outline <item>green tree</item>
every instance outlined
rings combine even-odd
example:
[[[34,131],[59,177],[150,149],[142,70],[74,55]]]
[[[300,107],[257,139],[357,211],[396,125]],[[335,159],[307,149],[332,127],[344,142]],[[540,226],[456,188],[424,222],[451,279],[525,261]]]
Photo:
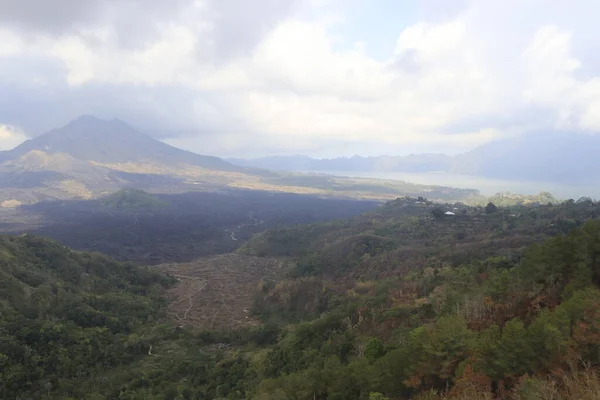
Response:
[[[372,362],[384,355],[385,351],[383,342],[377,338],[372,338],[367,341],[365,351],[365,356],[368,360]]]
[[[444,218],[445,214],[444,210],[438,207],[431,209],[431,212],[434,218],[439,219],[440,219]]]
[[[408,369],[410,376],[409,381],[412,387],[419,387],[423,383],[430,386],[445,386],[454,377],[456,368],[459,364],[469,356],[473,343],[473,334],[467,327],[466,322],[463,318],[452,315],[441,317],[432,328],[419,327],[412,331],[410,346],[413,356],[411,365]]]
[[[495,213],[497,211],[497,207],[494,203],[490,202],[486,205],[485,209],[486,213],[491,214],[491,213]]]
[[[369,393],[369,400],[390,400],[390,399],[379,392],[373,392]]]
[[[517,377],[531,371],[532,364],[535,360],[536,356],[529,340],[526,329],[523,322],[519,319],[512,319],[506,323],[499,338],[496,336],[498,331],[490,331],[487,336],[486,348],[489,352],[484,356],[488,358],[482,362],[488,362],[487,373],[490,377],[497,380],[510,377]],[[495,340],[495,345],[493,349],[489,349],[494,342],[489,339]]]

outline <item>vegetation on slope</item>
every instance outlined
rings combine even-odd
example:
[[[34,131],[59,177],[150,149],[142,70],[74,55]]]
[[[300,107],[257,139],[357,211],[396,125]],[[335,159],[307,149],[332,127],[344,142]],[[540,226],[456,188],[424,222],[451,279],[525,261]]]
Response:
[[[118,191],[107,196],[101,200],[104,205],[118,209],[141,210],[150,210],[167,206],[167,204],[155,196],[144,191],[130,188],[126,188]]]
[[[600,350],[600,316],[598,312],[600,273],[600,223],[590,222],[564,236],[560,236],[529,248],[520,262],[512,262],[504,257],[471,262],[457,267],[429,268],[395,281],[359,282],[342,297],[327,299],[326,313],[310,322],[303,322],[287,329],[275,347],[264,356],[265,378],[257,389],[256,398],[323,399],[366,399],[371,392],[380,392],[391,398],[405,398],[432,390],[450,395],[491,396],[495,394],[507,399],[511,393],[526,398],[543,398],[532,394],[545,376],[556,380],[582,362],[587,366],[597,363]],[[292,293],[290,300],[302,301]]]
[[[600,214],[600,205],[584,198],[577,202],[571,201],[560,205],[517,206],[502,208],[489,212],[483,207],[470,207],[461,203],[449,204],[437,204],[424,199],[403,198],[389,202],[384,206],[350,219],[294,227],[269,230],[254,237],[238,250],[243,253],[262,256],[286,256],[296,259],[295,276],[306,276],[324,274],[341,278],[373,278],[399,274],[410,270],[446,264],[457,265],[474,258],[483,258],[495,255],[510,256],[525,246],[554,235],[565,232]],[[445,215],[449,211],[455,215]]]
[[[402,199],[353,220],[264,233],[246,245],[241,251],[296,256],[290,268],[290,279],[265,286],[255,299],[255,312],[269,321],[294,321],[262,361],[268,366],[256,393],[257,398],[360,399],[377,392],[399,399],[428,394],[431,390],[458,398],[510,398],[543,398],[543,391],[554,385],[556,398],[570,398],[568,393],[591,391],[586,385],[598,385],[595,369],[580,371],[576,367],[595,365],[600,355],[599,317],[594,306],[599,300],[600,223],[586,220],[595,217],[600,206],[586,199],[557,206],[504,209],[465,208],[455,213],[464,219],[434,218],[431,212],[437,206],[421,201]],[[536,239],[553,236],[541,245],[535,244]],[[300,246],[290,240],[298,233]],[[578,382],[583,373],[591,380]]]
[[[424,199],[398,199],[376,210],[348,220],[267,231],[244,246],[241,252],[287,257],[287,277],[264,281],[256,292],[252,313],[262,321],[258,326],[235,331],[194,333],[161,323],[166,313],[161,294],[171,279],[130,264],[120,264],[102,256],[71,251],[58,244],[30,236],[2,237],[0,244],[0,311],[1,398],[176,399],[414,399],[448,398],[593,399],[600,384],[595,366],[600,360],[600,316],[596,307],[600,300],[600,222],[594,221],[600,206],[586,199],[563,204],[503,208],[432,204]],[[455,215],[443,213],[451,208]]]
[[[0,236],[0,398],[5,399],[202,399],[240,393],[248,360],[238,357],[225,359],[225,354],[230,352],[228,345],[219,350],[214,344],[216,339],[209,335],[197,336],[166,323],[163,289],[174,282],[173,278],[127,263],[119,263],[99,254],[75,252],[57,243],[29,235],[16,236]],[[241,332],[228,338],[229,342],[265,343],[273,339],[273,332],[261,328],[253,331]]]
[[[35,397],[59,387],[66,392],[76,390],[79,380],[90,378],[102,370],[128,362],[148,349],[133,339],[137,328],[151,321],[156,321],[164,304],[160,296],[162,287],[170,283],[169,278],[129,264],[119,264],[101,255],[74,252],[59,244],[28,235],[15,237],[0,236],[0,358],[1,366],[0,393],[2,398],[16,398],[18,394],[28,393]]]

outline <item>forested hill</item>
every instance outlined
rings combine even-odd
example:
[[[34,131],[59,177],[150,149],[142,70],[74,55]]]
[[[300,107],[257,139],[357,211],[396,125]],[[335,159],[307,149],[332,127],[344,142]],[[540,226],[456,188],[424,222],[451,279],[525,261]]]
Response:
[[[195,332],[179,327],[175,316],[170,323],[163,294],[174,279],[128,263],[119,263],[98,254],[77,252],[34,236],[0,236],[0,398],[42,399],[197,400],[201,399],[356,400],[513,399],[597,399],[600,388],[597,365],[600,353],[600,221],[596,220],[600,205],[587,199],[563,204],[513,207],[442,205],[419,199],[404,198],[352,219],[269,231],[252,239],[239,251],[280,257],[288,263],[257,287],[252,310],[246,310],[255,322],[235,331]]]
[[[444,207],[415,199],[400,199],[354,219],[267,232],[252,239],[240,252],[291,257],[288,278],[265,285],[255,299],[255,311],[268,322],[295,323],[286,329],[275,347],[264,358],[267,379],[258,386],[259,398],[272,399],[267,393],[281,393],[281,398],[318,399],[431,399],[444,398],[467,399],[515,398],[522,399],[546,399],[543,394],[552,389],[557,399],[596,399],[600,383],[594,366],[600,353],[600,329],[597,305],[600,300],[600,223],[594,220],[600,210],[600,205],[587,200],[535,207],[473,208],[450,204]],[[449,208],[455,215],[444,214]]]
[[[219,336],[209,333],[196,335],[170,322],[166,311],[165,288],[174,284],[175,279],[129,263],[120,263],[99,254],[73,251],[60,244],[30,235],[12,236],[0,235],[0,399],[71,400],[79,399],[94,400],[192,400],[226,398],[242,399],[254,384],[245,375],[250,364],[248,360],[232,351],[232,344],[255,347],[275,340],[277,328],[266,326]]]
[[[380,278],[430,266],[456,266],[471,260],[494,256],[516,257],[524,247],[555,235],[567,233],[571,229],[581,225],[586,220],[600,216],[600,204],[587,199],[556,204],[523,205],[508,207],[497,207],[493,202],[486,207],[472,207],[460,203],[448,204],[439,204],[420,198],[400,198],[354,218],[281,229],[268,230],[254,237],[238,250],[242,253],[263,256],[277,256],[292,257],[297,260],[293,273],[297,276],[307,276],[323,274],[341,279]]]
[[[0,399],[29,398],[47,398],[58,389],[67,398],[66,394],[86,395],[82,390],[82,383],[110,368],[129,363],[141,354],[148,353],[149,347],[135,334],[146,324],[155,323],[160,319],[163,303],[162,288],[172,282],[170,278],[130,264],[118,263],[99,254],[74,252],[57,243],[29,235],[0,237]]]

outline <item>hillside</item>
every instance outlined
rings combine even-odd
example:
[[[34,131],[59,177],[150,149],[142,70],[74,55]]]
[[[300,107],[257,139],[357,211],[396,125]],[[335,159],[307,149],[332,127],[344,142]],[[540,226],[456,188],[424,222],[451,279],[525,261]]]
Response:
[[[0,176],[6,177],[0,181],[0,202],[13,200],[24,204],[46,199],[89,198],[125,187],[139,187],[157,191],[183,190],[187,187],[185,175],[206,176],[200,183],[204,188],[219,183],[227,182],[227,175],[245,175],[246,168],[236,167],[219,158],[199,155],[175,148],[139,132],[120,120],[103,120],[90,116],[81,116],[61,128],[55,129],[23,143],[12,150],[0,152]]]
[[[91,116],[84,115],[72,121],[62,128],[52,130],[42,135],[25,142],[14,149],[0,153],[0,162],[14,162],[20,159],[25,162],[23,158],[28,154],[35,151],[42,152],[47,155],[62,155],[72,159],[103,164],[111,164],[133,162],[143,162],[161,164],[188,164],[216,170],[241,170],[229,163],[217,157],[199,155],[176,148],[154,139],[136,130],[124,122],[118,119],[104,120]]]
[[[136,130],[120,120],[103,120],[89,116],[82,116],[61,128],[53,130],[21,144],[13,150],[0,152],[0,209],[47,200],[84,199],[96,198],[126,188],[136,188],[152,193],[181,193],[189,191],[213,191],[228,188],[238,188],[264,191],[309,194],[332,197],[347,197],[383,200],[394,198],[400,195],[426,195],[430,198],[443,200],[482,201],[478,191],[470,189],[457,189],[440,186],[410,184],[406,182],[300,174],[278,173],[258,168],[237,166],[216,157],[204,156],[175,148]]]
[[[511,179],[550,182],[599,182],[599,177],[595,174],[596,156],[600,150],[600,140],[599,136],[562,132],[540,132],[498,141],[483,145],[470,152],[456,156],[453,160],[451,171],[466,174],[473,174],[492,178]]]
[[[98,254],[81,253],[31,235],[0,237],[0,375],[0,398],[187,399],[387,399],[596,399],[600,384],[596,363],[600,345],[597,305],[600,300],[600,224],[597,220],[600,204],[587,199],[555,205],[526,205],[511,207],[472,207],[459,204],[440,205],[423,199],[403,198],[349,219],[267,231],[251,239],[237,254],[205,258],[186,263],[165,263],[154,270],[172,274],[168,277],[128,263],[121,264]]]
[[[315,159],[305,156],[275,156],[249,160],[233,159],[228,160],[240,166],[257,167],[283,171],[327,171],[343,173],[356,172],[405,172],[409,173],[430,172],[444,172],[517,181],[535,181],[561,183],[586,182],[598,182],[600,178],[595,174],[596,156],[600,150],[600,136],[554,131],[529,133],[524,135],[490,142],[463,154],[452,156],[441,154],[413,154],[405,156],[354,157],[342,157],[330,159]]]
[[[381,392],[391,399],[435,399],[444,392],[445,398],[472,399],[544,398],[543,392],[553,386],[559,399],[582,398],[594,400],[600,384],[596,371],[584,366],[595,363],[600,338],[587,336],[598,329],[595,304],[600,298],[597,262],[600,256],[600,223],[589,219],[599,216],[600,204],[584,200],[556,206],[521,207],[489,209],[447,205],[437,214],[438,205],[413,199],[398,199],[377,210],[349,220],[267,232],[256,236],[240,249],[241,253],[288,257],[288,278],[268,283],[256,297],[254,311],[268,322],[294,323],[265,357],[269,379],[260,383],[258,392],[264,394],[280,391],[288,396],[298,393],[313,393],[318,398],[367,398],[369,393]],[[444,210],[457,208],[455,216],[444,216]]]
[[[164,207],[168,204],[162,201],[156,196],[141,190],[126,188],[111,194],[101,199],[102,204],[106,206],[118,209],[143,210],[153,210],[159,208]]]
[[[120,263],[98,254],[75,252],[57,243],[29,235],[15,236],[2,235],[0,239],[0,381],[0,399],[146,399],[150,400],[214,398],[232,396],[239,399],[238,393],[245,390],[244,373],[249,361],[231,354],[229,343],[221,349],[210,335],[199,336],[169,322],[164,291],[175,283],[177,279],[127,263]],[[244,330],[222,339],[230,343],[268,343],[274,332],[262,328]]]
[[[373,278],[398,274],[407,269],[424,268],[429,265],[456,265],[471,258],[484,258],[492,256],[507,256],[525,246],[550,236],[567,232],[587,219],[600,215],[600,205],[587,199],[559,204],[524,205],[498,208],[494,213],[488,213],[484,207],[471,207],[461,203],[441,204],[418,198],[400,198],[374,210],[350,219],[272,230],[256,235],[238,250],[243,254],[292,257],[299,260],[295,272],[298,276],[328,274],[344,278]],[[443,215],[449,211],[456,215]]]
[[[62,392],[77,392],[83,380],[90,379],[104,369],[126,364],[148,351],[148,344],[144,344],[136,334],[142,325],[159,319],[164,303],[160,296],[163,288],[172,283],[172,279],[129,264],[120,264],[100,255],[74,252],[59,244],[28,235],[18,237],[0,236],[0,359],[1,364],[0,397],[7,399],[29,394],[35,398],[42,398],[60,387]]]

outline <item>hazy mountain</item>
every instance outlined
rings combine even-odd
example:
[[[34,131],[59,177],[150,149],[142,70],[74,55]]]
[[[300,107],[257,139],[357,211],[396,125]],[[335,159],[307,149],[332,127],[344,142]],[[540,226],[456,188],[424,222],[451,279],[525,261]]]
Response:
[[[189,164],[217,170],[240,170],[231,164],[217,157],[199,155],[170,146],[136,130],[121,120],[104,120],[91,116],[81,116],[61,128],[52,130],[40,136],[25,142],[14,149],[9,151],[0,152],[0,162],[14,161],[20,159],[26,160],[28,155],[41,152],[54,159],[59,154],[63,161],[76,162],[75,160],[105,164],[129,162],[146,162],[172,164]]]
[[[378,171],[405,172],[416,172],[445,171],[451,167],[452,157],[444,154],[422,154],[416,155],[412,154],[407,156],[385,156],[377,157],[377,160],[374,165]]]
[[[540,132],[485,144],[467,153],[455,156],[452,162],[452,172],[495,178],[518,180],[546,181],[550,182],[599,181],[597,170],[599,164],[598,159],[600,152],[600,137],[589,135],[576,134],[565,132]]]
[[[61,128],[52,130],[40,136],[27,141],[12,150],[0,152],[0,207],[6,202],[16,204],[44,199],[77,197],[87,198],[130,186],[167,192],[184,190],[190,186],[203,188],[226,184],[242,174],[258,174],[265,173],[234,165],[217,157],[200,155],[173,147],[136,130],[119,119],[104,120],[89,116],[81,116]]]
[[[442,171],[450,169],[452,157],[442,154],[421,154],[421,155],[365,157],[358,156],[327,159],[315,159],[304,155],[284,156],[274,156],[247,160],[231,158],[227,160],[237,165],[284,171],[338,171],[343,172],[348,171],[415,172]]]
[[[376,199],[387,199],[403,195],[427,193],[431,198],[462,200],[479,198],[477,191],[408,184],[401,182],[377,182],[367,179],[325,177],[273,172],[265,169],[235,165],[217,157],[200,155],[172,147],[136,130],[120,120],[103,120],[89,116],[82,116],[62,127],[30,140],[9,151],[0,152],[0,210],[43,200],[98,197],[129,187],[152,193],[180,193],[190,191],[222,190],[228,188],[276,191],[332,196],[357,197]],[[364,158],[363,163],[368,164],[380,160]],[[347,165],[356,164],[355,158],[345,160]],[[306,169],[298,162],[297,169]]]
[[[248,160],[230,159],[234,164],[289,171],[300,170],[307,171],[415,172],[448,172],[492,178],[515,180],[528,180],[554,182],[591,181],[599,181],[596,171],[598,164],[597,158],[600,153],[600,137],[564,132],[546,132],[529,134],[488,143],[466,153],[454,156],[439,154],[427,154],[400,156],[359,157],[359,156],[328,159],[315,159],[305,156],[277,156]]]

